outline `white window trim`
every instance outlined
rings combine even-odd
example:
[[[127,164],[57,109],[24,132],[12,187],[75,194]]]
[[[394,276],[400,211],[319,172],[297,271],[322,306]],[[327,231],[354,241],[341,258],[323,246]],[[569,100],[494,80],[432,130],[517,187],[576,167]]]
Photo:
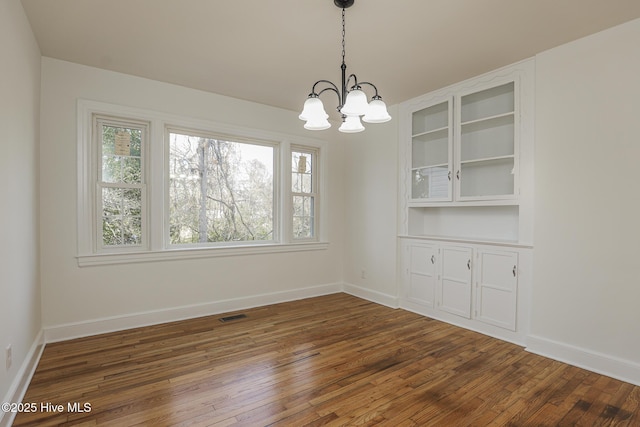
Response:
[[[169,159],[169,132],[181,132],[187,134],[201,136],[206,138],[223,139],[234,142],[247,143],[254,145],[261,145],[273,148],[273,167],[274,171],[273,182],[273,207],[272,205],[274,219],[273,224],[272,239],[260,241],[194,243],[171,244],[168,240],[165,245],[165,249],[189,249],[194,248],[198,249],[205,248],[219,248],[224,247],[275,244],[281,243],[280,232],[280,223],[277,219],[284,216],[280,210],[280,206],[277,202],[280,194],[281,180],[282,174],[275,174],[282,168],[280,151],[283,149],[281,141],[273,140],[267,140],[264,138],[255,138],[240,137],[237,135],[225,135],[218,132],[213,132],[202,129],[186,128],[183,126],[177,126],[169,123],[165,123],[164,130],[164,139],[166,158]],[[170,214],[168,210],[165,210],[164,217],[164,221],[163,235],[167,236],[170,220]],[[165,200],[169,200],[169,192],[170,178],[166,173],[164,179],[164,194]]]
[[[92,225],[94,234],[93,249],[95,254],[106,253],[141,251],[149,250],[148,237],[148,222],[149,217],[147,199],[148,168],[149,136],[150,129],[149,122],[132,120],[123,121],[119,118],[103,115],[92,114],[92,122],[93,140],[90,147],[96,151],[92,158],[92,174],[91,179],[95,186],[95,192],[91,195],[93,211]],[[100,158],[102,154],[101,134],[97,131],[101,123],[107,123],[111,125],[130,126],[141,129],[144,135],[141,148],[142,172],[142,182],[138,184],[113,183],[115,184],[100,183]],[[140,245],[104,247],[101,243],[103,238],[101,225],[102,201],[100,195],[100,189],[110,186],[124,188],[140,188],[142,195],[142,227],[143,239]]]
[[[319,216],[319,210],[318,205],[321,209],[323,202],[320,197],[321,179],[325,175],[318,170],[319,151],[317,148],[298,144],[291,144],[289,151],[288,167],[290,168],[291,162],[291,152],[295,151],[310,154],[312,154],[312,193],[299,193],[293,192],[291,179],[292,174],[289,168],[287,187],[290,191],[289,196],[289,202],[293,204],[293,196],[310,196],[314,198],[313,227],[314,233],[312,237],[295,238],[292,228],[288,235],[292,242],[318,242],[321,231]],[[293,216],[293,206],[290,204],[290,209]]]
[[[79,99],[77,105],[77,258],[79,266],[118,264],[245,255],[328,249],[327,223],[328,219],[327,197],[323,195],[318,214],[318,237],[312,241],[293,241],[290,213],[290,159],[292,146],[309,147],[319,151],[318,179],[318,194],[327,194],[328,146],[327,141],[242,127],[142,109],[88,100]],[[212,247],[184,248],[169,244],[165,231],[167,224],[165,208],[167,178],[165,174],[165,161],[168,157],[168,146],[164,139],[166,127],[192,129],[219,134],[225,134],[252,139],[274,141],[279,144],[279,176],[274,176],[275,200],[281,205],[274,207],[279,211],[277,228],[279,232],[273,241],[261,243],[234,244]],[[96,166],[96,147],[92,140],[92,126],[94,114],[111,116],[149,122],[149,147],[147,151],[148,179],[148,249],[115,253],[98,253],[95,248],[95,204],[96,190],[93,176]]]

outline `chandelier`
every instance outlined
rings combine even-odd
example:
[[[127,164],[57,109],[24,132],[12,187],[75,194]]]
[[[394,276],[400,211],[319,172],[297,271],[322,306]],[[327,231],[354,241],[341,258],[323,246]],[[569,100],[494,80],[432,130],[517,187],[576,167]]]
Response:
[[[332,126],[327,120],[329,116],[326,112],[319,96],[328,90],[334,92],[338,98],[338,105],[337,110],[341,115],[343,122],[338,131],[348,133],[360,132],[365,129],[360,120],[361,115],[363,121],[369,123],[383,123],[391,120],[391,116],[387,113],[387,108],[380,95],[375,85],[369,82],[358,82],[356,75],[352,74],[346,77],[345,50],[345,10],[354,4],[354,0],[334,0],[334,4],[342,10],[342,53],[341,76],[341,86],[339,87],[330,81],[326,80],[319,80],[313,85],[312,90],[304,104],[300,119],[306,122],[304,128],[310,130],[323,130]],[[375,93],[370,102],[367,102],[367,95],[361,90],[364,85],[372,87]]]

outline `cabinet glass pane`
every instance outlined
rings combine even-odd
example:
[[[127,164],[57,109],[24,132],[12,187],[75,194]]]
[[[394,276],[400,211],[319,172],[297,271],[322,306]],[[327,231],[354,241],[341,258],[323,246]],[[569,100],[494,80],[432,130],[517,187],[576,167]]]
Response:
[[[427,132],[447,127],[449,125],[448,120],[449,116],[448,107],[448,101],[425,109],[414,112],[412,116],[412,135],[418,135]]]
[[[501,159],[466,163],[461,165],[460,192],[460,197],[479,197],[488,196],[511,195],[514,193],[514,158]]]
[[[461,122],[463,123],[503,114],[509,113],[514,111],[514,83],[511,82],[507,84],[461,97]]]
[[[449,194],[449,189],[448,166],[436,167],[423,168],[412,170],[412,199],[443,198],[447,198]]]
[[[448,140],[448,129],[443,130],[426,134],[421,136],[414,137],[412,140],[412,168],[418,168],[426,166],[447,165],[449,161],[448,154],[449,141]]]
[[[514,115],[509,115],[471,123],[466,125],[462,125],[461,140],[461,160],[464,161],[514,155]]]

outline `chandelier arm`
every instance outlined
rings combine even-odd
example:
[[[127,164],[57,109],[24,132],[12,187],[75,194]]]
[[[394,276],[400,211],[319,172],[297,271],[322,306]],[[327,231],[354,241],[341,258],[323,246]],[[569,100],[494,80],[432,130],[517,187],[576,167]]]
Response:
[[[338,105],[339,103],[338,111],[341,107],[341,99],[340,94],[336,86],[332,84],[333,87],[328,87],[321,90],[317,95],[319,96],[323,93],[327,91],[333,91],[338,97]]]
[[[321,94],[324,90],[331,89],[339,93],[339,90],[337,86],[332,82],[328,80],[320,80],[315,83],[314,84],[312,88],[312,94],[320,95],[318,94],[320,93],[316,93],[316,86],[321,83],[326,83],[332,87],[324,89],[320,92]]]
[[[368,85],[374,88],[375,92],[373,99],[381,99],[381,97],[379,96],[377,87],[372,83],[368,82],[361,82],[360,85]]]
[[[345,83],[345,88],[346,90],[349,86],[349,83],[353,77],[354,84],[351,86],[351,90],[355,89],[359,87],[359,85],[357,77],[355,74],[351,74],[348,78]]]

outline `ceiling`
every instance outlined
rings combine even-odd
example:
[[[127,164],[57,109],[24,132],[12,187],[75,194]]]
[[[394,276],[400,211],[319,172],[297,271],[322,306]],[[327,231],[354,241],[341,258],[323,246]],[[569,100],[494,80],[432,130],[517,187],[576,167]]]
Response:
[[[314,82],[322,78],[340,83],[341,41],[341,10],[328,0],[21,0],[43,56],[153,79],[291,110],[299,111]],[[640,0],[358,0],[346,13],[346,60],[348,73],[356,73],[359,80],[374,82],[387,104],[395,104],[430,91],[532,56],[537,53],[618,24],[640,17]],[[325,105],[331,105],[330,95],[326,94]]]

